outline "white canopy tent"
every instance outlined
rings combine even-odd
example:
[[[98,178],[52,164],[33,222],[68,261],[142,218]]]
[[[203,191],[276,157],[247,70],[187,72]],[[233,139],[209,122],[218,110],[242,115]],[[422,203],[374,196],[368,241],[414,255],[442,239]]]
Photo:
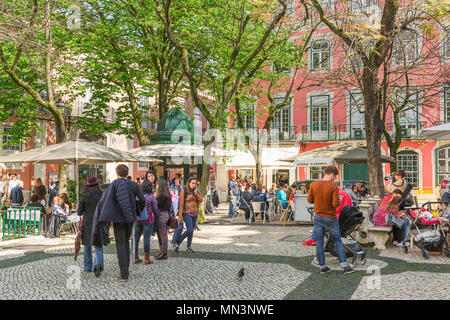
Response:
[[[446,124],[439,125],[428,128],[422,130],[422,134],[425,138],[433,140],[450,140],[450,123],[446,123]]]
[[[367,150],[363,148],[358,147],[345,143],[339,143],[327,146],[310,150],[297,155],[297,156],[283,158],[280,160],[292,163],[291,165],[298,167],[311,167],[332,165],[337,164],[339,168],[339,176],[341,187],[342,185],[344,173],[343,170],[345,163],[362,163],[367,162]],[[382,155],[381,158],[382,162],[395,162],[396,160],[390,156]]]
[[[271,148],[263,148],[261,159],[262,161],[262,169],[278,169],[283,168],[287,169],[292,168],[292,164],[285,162],[279,160],[281,159],[298,155],[299,147],[287,147]],[[253,156],[250,151],[248,152],[237,152],[230,160],[226,161],[225,168],[228,169],[254,169],[256,166],[256,162]]]

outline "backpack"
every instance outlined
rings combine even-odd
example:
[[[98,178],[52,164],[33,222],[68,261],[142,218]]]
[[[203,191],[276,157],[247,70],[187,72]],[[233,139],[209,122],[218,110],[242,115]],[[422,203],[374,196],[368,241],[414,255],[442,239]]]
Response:
[[[148,220],[148,219],[147,202],[147,200],[144,208],[141,212],[139,216],[137,217],[137,221],[144,221]],[[145,198],[147,198],[148,194],[144,194]],[[137,196],[136,199],[137,200],[138,200]]]

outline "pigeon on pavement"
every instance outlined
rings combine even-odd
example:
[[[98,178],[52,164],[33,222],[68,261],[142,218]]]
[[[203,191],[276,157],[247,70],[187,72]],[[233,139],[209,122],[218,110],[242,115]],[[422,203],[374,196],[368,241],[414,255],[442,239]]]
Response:
[[[244,275],[244,268],[243,268],[239,270],[238,275],[238,280],[242,281],[242,279]]]

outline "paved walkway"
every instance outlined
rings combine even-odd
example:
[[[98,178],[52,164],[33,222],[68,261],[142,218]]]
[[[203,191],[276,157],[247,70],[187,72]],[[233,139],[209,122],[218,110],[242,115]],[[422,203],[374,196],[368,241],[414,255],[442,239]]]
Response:
[[[358,267],[354,274],[343,275],[336,258],[327,255],[327,262],[333,271],[325,275],[321,275],[317,266],[311,263],[315,251],[315,247],[305,247],[300,244],[310,236],[311,226],[260,224],[232,224],[226,213],[226,206],[222,205],[218,213],[207,217],[207,223],[199,226],[202,231],[196,231],[193,244],[196,253],[185,253],[185,242],[181,247],[179,254],[169,251],[169,260],[157,261],[152,265],[132,265],[130,269],[130,282],[118,283],[119,271],[114,244],[105,248],[105,271],[99,279],[92,274],[83,272],[83,248],[76,263],[73,259],[74,235],[65,235],[56,239],[48,239],[41,236],[9,241],[0,242],[0,297],[11,299],[208,299],[368,299],[450,299],[450,259],[441,255],[434,255],[427,261],[423,259],[419,250],[413,248],[406,256],[400,248],[389,246],[381,252],[369,248],[367,263]],[[237,271],[245,267],[245,275],[242,281],[237,281]],[[152,256],[157,253],[157,241],[151,240]]]

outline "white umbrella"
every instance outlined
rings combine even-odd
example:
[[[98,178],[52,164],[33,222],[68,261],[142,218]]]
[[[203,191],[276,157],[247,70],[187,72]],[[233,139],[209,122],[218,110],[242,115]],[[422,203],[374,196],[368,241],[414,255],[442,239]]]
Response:
[[[339,175],[341,186],[343,179],[343,163],[363,163],[367,162],[367,150],[363,148],[358,147],[345,143],[338,143],[335,144],[313,149],[299,154],[295,156],[282,159],[279,161],[291,162],[294,166],[299,167],[328,166],[326,165],[338,164],[340,173]],[[396,160],[389,156],[382,155],[381,158],[382,162],[396,162]]]
[[[446,123],[446,124],[439,125],[428,128],[422,130],[422,134],[425,138],[433,140],[450,140],[450,123]]]
[[[262,168],[267,169],[290,168],[293,166],[289,163],[280,161],[280,159],[291,157],[298,155],[299,147],[294,147],[274,148],[269,147],[263,148],[261,156]],[[256,162],[254,156],[249,152],[235,152],[234,156],[226,162],[225,169],[254,169],[256,166]]]
[[[169,157],[173,156],[180,157],[199,157],[203,156],[203,145],[183,144],[158,144],[154,145],[149,145],[129,150],[133,154],[154,157]],[[233,155],[233,151],[226,150],[213,147],[211,149],[212,156],[219,157],[225,157]]]
[[[75,140],[42,147],[23,152],[0,157],[0,163],[21,163],[25,162],[38,163],[67,164],[75,166],[75,177],[77,188],[79,184],[79,177],[78,168],[80,164],[93,164],[113,162],[123,162],[154,161],[161,162],[161,160],[138,155],[128,152],[100,145],[95,143],[85,142]],[[78,204],[78,192],[76,192]]]

